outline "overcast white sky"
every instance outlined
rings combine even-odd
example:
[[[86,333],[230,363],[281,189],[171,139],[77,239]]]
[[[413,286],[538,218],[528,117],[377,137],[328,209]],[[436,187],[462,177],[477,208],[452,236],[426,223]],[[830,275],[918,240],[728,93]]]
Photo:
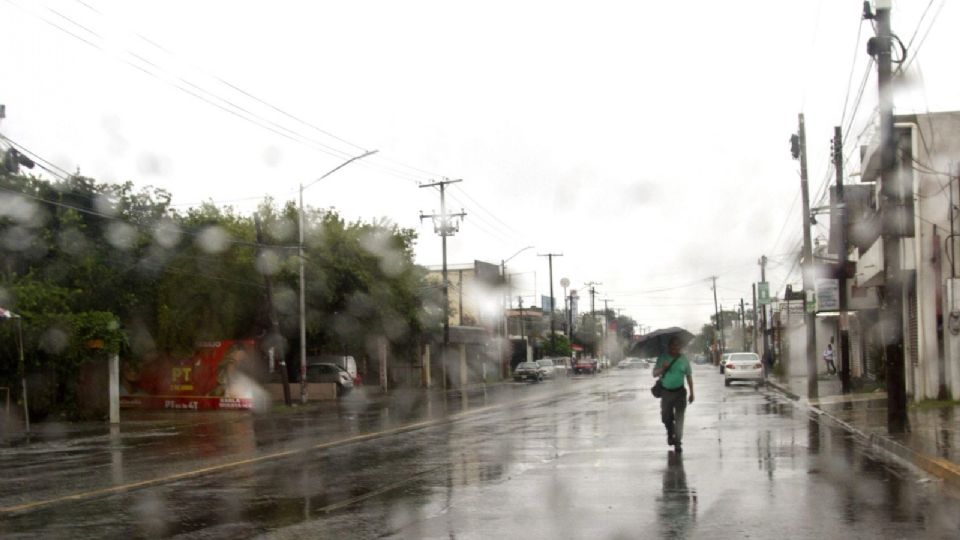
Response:
[[[465,180],[450,191],[451,207],[468,212],[459,234],[450,240],[450,263],[502,260],[525,246],[536,245],[510,262],[510,273],[526,273],[525,295],[548,293],[547,264],[537,253],[563,252],[554,265],[555,282],[566,276],[582,291],[584,282],[596,280],[601,295],[645,325],[700,327],[714,310],[707,276],[719,275],[718,294],[725,307],[748,297],[760,254],[771,256],[769,279],[780,292],[787,279],[801,235],[798,164],[790,158],[788,141],[801,111],[806,114],[812,198],[816,198],[826,173],[832,126],[840,123],[849,82],[848,119],[868,63],[864,42],[873,32],[857,0],[629,2],[271,1],[0,0],[0,39],[5,67],[0,72],[0,102],[8,107],[1,133],[63,167],[106,181],[129,181],[170,189],[177,205],[211,199],[249,210],[257,197],[292,198],[299,182],[308,182],[362,149],[379,149],[377,157],[350,166],[306,191],[307,204],[334,207],[351,219],[384,217],[421,232],[416,259],[423,264],[440,263],[440,240],[417,213],[439,210],[438,193],[416,185],[443,176]],[[916,55],[897,99],[898,112],[960,109],[960,76],[956,67],[958,7],[947,0],[893,1],[893,28]],[[851,140],[871,122],[877,84],[872,73],[852,125]]]

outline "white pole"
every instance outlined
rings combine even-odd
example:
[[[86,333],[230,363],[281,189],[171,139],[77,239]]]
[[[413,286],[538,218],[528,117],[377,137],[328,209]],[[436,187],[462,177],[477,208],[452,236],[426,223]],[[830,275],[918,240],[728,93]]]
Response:
[[[304,210],[303,197],[304,185],[300,182],[299,189],[299,249],[299,312],[300,340],[300,369],[301,391],[301,402],[305,404],[308,398],[306,375],[307,368],[306,361],[305,301],[305,281],[304,252],[303,248],[304,242]],[[347,160],[318,178],[310,182],[307,187],[320,181],[354,161],[365,158],[378,152],[377,150],[371,150]]]
[[[119,383],[119,353],[113,353],[110,358],[109,363],[109,401],[109,422],[114,425],[120,423]]]

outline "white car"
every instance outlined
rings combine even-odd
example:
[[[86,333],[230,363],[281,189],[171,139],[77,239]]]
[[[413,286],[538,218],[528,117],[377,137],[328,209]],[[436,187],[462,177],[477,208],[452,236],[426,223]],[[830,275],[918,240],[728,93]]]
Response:
[[[555,371],[557,375],[564,376],[569,375],[572,367],[571,359],[567,357],[554,357],[550,359],[552,359],[554,363],[555,367]]]
[[[562,369],[557,366],[552,358],[545,358],[536,361],[537,365],[542,369],[545,377],[548,378],[553,378],[560,373]]]
[[[754,353],[730,353],[728,356],[724,365],[725,382],[725,386],[729,386],[734,381],[744,381],[753,382],[759,385],[763,383],[763,365],[758,354]]]
[[[650,364],[642,359],[634,357],[628,357],[623,360],[617,365],[618,369],[650,369]]]

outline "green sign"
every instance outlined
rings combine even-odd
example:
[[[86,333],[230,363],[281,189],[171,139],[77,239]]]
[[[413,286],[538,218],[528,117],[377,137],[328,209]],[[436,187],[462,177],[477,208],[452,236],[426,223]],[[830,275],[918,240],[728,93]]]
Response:
[[[761,282],[757,284],[757,300],[758,304],[762,305],[766,305],[770,303],[769,282]]]

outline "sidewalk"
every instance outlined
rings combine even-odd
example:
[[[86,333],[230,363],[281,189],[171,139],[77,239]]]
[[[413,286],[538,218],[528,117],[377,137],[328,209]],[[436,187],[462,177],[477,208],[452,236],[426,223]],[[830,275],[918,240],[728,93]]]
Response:
[[[905,434],[890,434],[887,430],[886,392],[880,391],[862,393],[856,392],[846,395],[841,394],[839,380],[832,378],[818,381],[819,399],[807,400],[807,377],[792,377],[787,381],[772,379],[768,380],[769,385],[792,398],[802,402],[870,444],[912,464],[940,478],[956,487],[960,487],[960,403],[909,404],[909,414],[910,431]]]

